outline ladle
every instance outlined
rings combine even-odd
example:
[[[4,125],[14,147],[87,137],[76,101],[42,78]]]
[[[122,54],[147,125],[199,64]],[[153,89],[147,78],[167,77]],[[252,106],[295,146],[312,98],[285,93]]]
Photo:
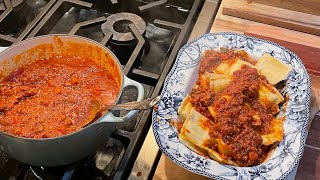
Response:
[[[146,99],[142,101],[136,101],[120,104],[109,105],[104,107],[101,107],[100,101],[96,100],[93,101],[93,106],[89,114],[86,119],[83,120],[79,119],[74,125],[78,126],[79,127],[84,127],[91,123],[99,113],[108,110],[129,110],[127,111],[136,110],[145,110],[151,108],[158,103],[161,98],[161,96],[160,95],[155,97]]]

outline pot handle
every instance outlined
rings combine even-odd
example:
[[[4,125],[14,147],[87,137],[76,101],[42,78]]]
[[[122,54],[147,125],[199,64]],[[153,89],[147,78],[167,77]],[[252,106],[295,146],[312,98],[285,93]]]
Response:
[[[129,111],[127,115],[121,117],[117,117],[115,116],[110,112],[103,116],[99,122],[121,122],[129,120],[140,110],[131,110],[133,111]],[[125,76],[124,77],[124,84],[123,88],[130,86],[133,86],[137,88],[138,92],[137,102],[138,101],[142,101],[144,97],[144,89],[142,85],[140,83],[133,80]]]
[[[3,51],[7,49],[7,47],[0,47],[0,53]]]

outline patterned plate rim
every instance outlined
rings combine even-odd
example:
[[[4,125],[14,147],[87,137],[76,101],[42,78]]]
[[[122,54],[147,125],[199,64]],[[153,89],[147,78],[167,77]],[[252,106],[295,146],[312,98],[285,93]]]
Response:
[[[302,61],[297,55],[286,48],[278,44],[271,41],[258,38],[249,36],[242,34],[231,32],[216,32],[212,33],[208,33],[201,36],[185,44],[179,51],[174,64],[172,68],[166,77],[161,93],[161,97],[167,89],[169,79],[173,74],[175,72],[178,65],[178,60],[181,56],[182,53],[189,45],[194,43],[205,36],[216,36],[229,35],[238,36],[246,38],[250,38],[254,40],[259,41],[263,43],[267,43],[277,47],[287,52],[294,57],[302,68],[306,75],[307,79],[307,84],[308,86],[306,94],[306,101],[307,115],[304,119],[304,124],[302,128],[300,141],[301,141],[297,157],[295,159],[288,170],[281,175],[277,180],[281,180],[285,178],[293,171],[300,161],[303,155],[306,138],[306,133],[307,127],[310,117],[310,111],[311,83],[310,78]],[[152,123],[153,133],[155,137],[157,143],[160,150],[175,163],[191,172],[212,178],[224,180],[229,180],[227,179],[207,172],[196,170],[198,169],[191,168],[180,162],[173,156],[161,145],[159,135],[156,131],[155,123],[157,114],[153,109],[152,118]]]

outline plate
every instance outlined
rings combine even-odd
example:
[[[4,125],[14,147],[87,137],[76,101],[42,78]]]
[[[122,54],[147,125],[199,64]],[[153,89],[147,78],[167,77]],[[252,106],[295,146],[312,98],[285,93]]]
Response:
[[[302,62],[297,55],[285,48],[275,43],[269,41],[234,33],[225,32],[205,34],[182,47],[178,54],[176,61],[167,77],[161,94],[162,98],[158,105],[158,110],[153,112],[152,117],[152,126],[155,138],[160,150],[170,158],[175,163],[192,172],[215,179],[235,179],[239,180],[252,179],[283,179],[291,173],[299,163],[303,154],[305,142],[307,137],[306,130],[310,115],[310,79]],[[285,88],[278,90],[284,95],[288,95],[289,97],[287,108],[283,112],[286,116],[284,123],[284,138],[275,149],[269,159],[265,162],[259,165],[251,167],[237,167],[229,165],[223,165],[213,160],[199,155],[190,150],[179,141],[177,130],[172,126],[178,117],[177,112],[181,102],[190,91],[197,79],[198,73],[198,66],[203,52],[208,49],[219,50],[221,47],[228,48],[245,50],[254,60],[266,53],[268,53],[280,60],[292,66],[293,70],[285,81]]]

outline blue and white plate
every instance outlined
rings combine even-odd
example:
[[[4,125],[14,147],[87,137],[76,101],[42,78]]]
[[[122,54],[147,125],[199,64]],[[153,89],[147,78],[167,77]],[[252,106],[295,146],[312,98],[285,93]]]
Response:
[[[239,180],[252,179],[283,179],[294,170],[303,154],[306,137],[306,129],[310,114],[310,79],[302,62],[296,55],[287,49],[275,43],[268,41],[255,38],[240,34],[224,32],[218,33],[206,34],[185,45],[179,52],[175,64],[166,79],[162,93],[162,98],[158,105],[158,110],[153,112],[152,121],[153,130],[156,140],[161,151],[177,164],[192,172],[216,179],[235,179]],[[265,162],[257,166],[251,167],[238,167],[221,164],[211,159],[203,157],[190,150],[179,141],[177,131],[173,125],[177,118],[177,111],[184,97],[188,94],[195,83],[198,75],[198,66],[203,52],[208,49],[219,50],[221,47],[246,50],[252,58],[261,57],[264,53],[268,53],[280,60],[292,66],[293,70],[289,75],[285,82],[286,86],[280,90],[281,94],[289,96],[289,101],[287,107],[283,112],[287,116],[284,125],[284,139],[276,148],[269,159]]]

